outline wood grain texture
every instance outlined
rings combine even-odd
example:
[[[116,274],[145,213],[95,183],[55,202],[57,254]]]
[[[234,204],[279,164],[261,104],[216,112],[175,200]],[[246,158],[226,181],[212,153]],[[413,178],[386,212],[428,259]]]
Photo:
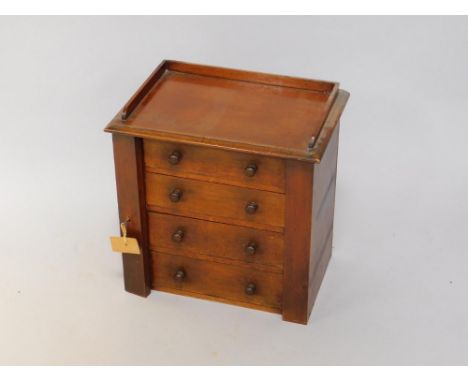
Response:
[[[219,67],[206,65],[202,65],[178,61],[168,60],[168,70],[197,75],[208,76],[227,79],[235,81],[252,82],[259,84],[282,87],[287,87],[312,91],[319,93],[332,94],[337,88],[338,83],[316,80],[258,72]]]
[[[331,137],[327,148],[320,164],[314,164],[313,218],[310,264],[309,285],[308,308],[308,315],[310,315],[329,261],[332,253],[333,226],[334,216],[337,164],[339,132],[339,124],[337,124]]]
[[[142,143],[142,139],[117,134],[113,134],[113,142],[115,169],[120,222],[130,220],[127,226],[128,236],[136,238],[138,241],[142,250],[142,255],[127,254],[123,254],[123,265],[125,289],[129,292],[142,296],[146,296],[151,292],[150,284],[151,282],[150,263],[147,241],[147,228],[145,202],[144,173]]]
[[[311,136],[316,136],[328,112],[329,95],[292,88],[282,88],[249,82],[232,81],[216,77],[195,75],[176,72],[166,71],[159,81],[157,86],[152,89],[139,105],[138,112],[133,114],[127,121],[130,126],[134,125],[148,130],[194,136],[205,139],[218,139],[228,142],[241,142],[285,149],[304,151]]]
[[[339,124],[340,118],[348,101],[350,94],[343,90],[339,90],[337,96],[333,105],[329,112],[319,133],[315,143],[312,149],[309,154],[312,161],[316,163],[320,163],[325,152],[327,150],[328,144],[336,128]]]
[[[336,126],[320,164],[308,165],[302,162],[294,161],[288,161],[286,176],[286,203],[284,279],[283,319],[289,321],[303,324],[307,324],[332,252],[333,221],[335,198],[337,157],[339,126]]]
[[[285,229],[285,245],[284,258],[283,309],[282,314],[284,320],[303,324],[307,323],[308,315],[309,274],[310,260],[310,250],[312,219],[313,170],[313,165],[305,162],[289,160],[286,165],[286,206]]]
[[[281,307],[282,278],[280,274],[255,271],[239,267],[204,261],[188,257],[178,256],[152,252],[153,272],[153,289],[157,290],[185,292],[218,298],[228,301],[250,303],[248,304],[277,308]],[[245,288],[248,283],[255,283],[256,291],[254,295],[245,294]],[[180,269],[184,269],[186,276],[182,281],[176,281],[173,276]]]
[[[326,146],[327,134],[321,139],[322,132],[327,133],[328,129],[323,129],[325,121],[338,118],[344,106],[343,102],[336,102],[339,92],[337,83],[305,79],[261,73],[166,61],[150,77],[124,108],[123,112],[124,120],[119,115],[110,122],[105,131],[181,143],[189,143],[212,147],[220,147],[231,150],[256,153],[315,162],[320,160],[321,146]],[[317,140],[311,152],[309,144],[312,138]]]
[[[247,308],[273,313],[281,313],[281,307],[262,305],[255,304],[243,301],[239,301],[231,300],[221,297],[202,294],[185,290],[180,290],[172,288],[158,287],[157,291],[187,297],[197,298],[199,299],[221,303]]]
[[[281,313],[284,320],[304,324],[308,321],[332,253],[339,121],[350,94],[340,89],[337,83],[170,61],[163,61],[104,130],[113,134],[119,214],[122,222],[129,218],[128,234],[139,241],[143,252],[142,256],[123,254],[125,288],[130,292],[143,296],[149,295],[151,289]],[[255,202],[259,209],[246,211],[246,205]],[[256,171],[245,172],[247,165],[255,165]]]
[[[144,98],[148,93],[151,89],[163,75],[167,67],[168,63],[166,60],[163,60],[159,66],[154,70],[148,78],[138,89],[128,102],[124,106],[121,112],[121,119],[124,120],[128,119],[130,115]]]
[[[213,221],[227,222],[247,226],[266,228],[278,231],[284,226],[284,194],[248,189],[232,186],[216,184],[176,177],[150,173],[146,173],[146,198],[149,211],[164,212],[172,214],[197,217]],[[180,201],[175,203],[169,199],[169,195],[173,189],[179,189],[183,191],[183,195]],[[252,215],[245,212],[245,205],[251,201],[258,203],[258,211]]]
[[[152,250],[183,256],[201,257],[211,260],[232,260],[238,263],[257,265],[268,265],[271,270],[282,273],[283,261],[283,235],[279,233],[219,223],[209,222],[197,219],[149,212],[148,216],[149,228],[149,243]],[[245,247],[252,242],[256,244],[256,254],[246,254]],[[179,229],[183,231],[183,239],[179,242],[173,240],[172,235]],[[268,270],[267,266],[259,269]]]
[[[147,171],[200,180],[229,184],[249,188],[284,193],[284,163],[281,159],[249,154],[232,152],[218,149],[204,148],[199,146],[178,144],[153,140],[144,140],[145,165]],[[167,159],[175,150],[183,156],[178,164],[171,164]],[[255,175],[251,177],[245,175],[245,169],[249,164],[254,164],[258,167]]]

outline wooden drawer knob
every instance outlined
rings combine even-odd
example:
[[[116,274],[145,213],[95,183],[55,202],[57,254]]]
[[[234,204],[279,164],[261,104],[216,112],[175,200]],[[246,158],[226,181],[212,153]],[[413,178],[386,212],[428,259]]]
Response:
[[[172,190],[170,194],[169,195],[170,200],[175,203],[180,201],[182,197],[183,193],[181,189],[175,188],[177,189]]]
[[[181,152],[175,150],[169,155],[168,160],[170,164],[174,165],[178,164],[181,160],[182,159],[182,155]]]
[[[185,279],[186,275],[185,270],[183,268],[179,268],[175,273],[173,277],[174,277],[174,280],[179,281],[183,281]]]
[[[176,242],[182,242],[182,241],[184,237],[184,231],[181,229],[177,229],[172,235],[172,240]]]
[[[256,285],[253,283],[248,283],[245,288],[245,293],[248,295],[254,295],[256,291]]]
[[[254,255],[256,253],[257,249],[257,244],[254,242],[250,242],[245,248],[245,250],[246,254],[250,255]]]
[[[245,211],[249,214],[255,214],[257,212],[258,208],[258,204],[255,202],[249,202],[245,207]]]
[[[248,165],[244,170],[245,175],[249,177],[252,177],[256,174],[257,170],[257,165],[252,163]]]

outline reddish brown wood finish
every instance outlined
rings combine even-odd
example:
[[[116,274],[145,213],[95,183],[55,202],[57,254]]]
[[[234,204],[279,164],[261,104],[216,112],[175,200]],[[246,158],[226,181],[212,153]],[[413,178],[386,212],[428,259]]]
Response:
[[[144,140],[145,163],[146,171],[187,178],[234,185],[249,188],[284,193],[284,163],[281,159],[243,153],[237,153],[224,150],[199,147],[200,146],[187,145],[151,140]],[[180,162],[172,165],[167,158],[175,151],[181,154]],[[258,167],[255,175],[248,177],[245,173],[245,169],[249,164],[254,164]]]
[[[165,132],[169,134],[180,133],[206,139],[217,139],[227,142],[236,142],[260,145],[277,148],[281,150],[294,148],[297,152],[305,151],[311,137],[317,135],[328,112],[329,95],[296,88],[282,88],[249,82],[233,81],[216,77],[203,76],[167,71],[138,106],[138,111],[126,120],[128,125],[142,128],[150,131]]]
[[[314,176],[313,207],[312,206],[313,216],[309,278],[308,315],[310,315],[330,258],[332,253],[333,226],[337,167],[339,123],[334,130],[330,138],[327,149],[324,154],[320,164],[314,165]]]
[[[143,155],[141,139],[117,134],[113,134],[113,140],[114,156],[119,213],[120,221],[123,222],[129,219],[127,227],[129,237],[133,237],[137,239],[142,250],[142,255],[127,254],[123,253],[123,265],[125,289],[129,292],[146,297],[150,292],[150,268],[146,232],[147,234],[145,200]]]
[[[325,120],[319,135],[313,147],[310,151],[310,156],[315,163],[320,163],[324,154],[328,147],[329,142],[334,132],[335,128],[339,125],[339,121],[342,113],[350,96],[348,92],[340,90],[334,103],[330,111]]]
[[[220,298],[228,302],[238,302],[279,309],[281,305],[282,281],[282,274],[261,272],[249,268],[234,266],[228,266],[214,262],[208,262],[193,258],[152,252],[153,270],[153,288],[157,290],[187,292],[201,296],[208,296]],[[257,291],[252,295],[246,294],[245,289],[248,283],[254,283]],[[174,276],[179,269],[183,269],[186,275],[182,281],[175,281]]]
[[[153,72],[126,104],[123,108],[121,114],[121,119],[126,120],[151,89],[157,82],[162,76],[167,68],[168,61],[164,60]]]
[[[339,121],[349,96],[334,83],[168,61],[164,61],[153,73],[106,128],[113,136],[120,221],[130,218],[129,236],[138,238],[143,251],[141,256],[123,254],[125,287],[130,292],[145,296],[153,289],[280,313],[284,320],[303,324],[307,323],[332,252],[333,224],[339,126]],[[248,202],[258,203],[258,209],[251,215],[245,209]],[[253,254],[246,254],[245,247],[253,241],[256,245]],[[246,166],[256,164],[256,171],[245,172]],[[173,193],[178,188],[183,194]]]
[[[313,167],[313,164],[292,160],[288,160],[286,168],[286,207],[285,230],[284,273],[283,294],[283,320],[306,324],[308,319],[309,267],[312,218]]]
[[[347,93],[338,89],[338,83],[297,78],[169,61],[165,61],[148,79],[131,99],[120,114],[106,127],[106,131],[181,143],[189,143],[232,150],[317,162],[321,159],[319,155],[323,150],[320,145],[326,146],[326,140],[321,139],[322,128],[328,115],[339,118],[346,102],[335,102],[337,96],[347,98]]]
[[[184,216],[191,216],[208,220],[243,225],[255,228],[275,230],[281,232],[284,225],[284,194],[249,189],[233,186],[210,183],[159,174],[146,173],[147,204],[150,211],[164,212]],[[172,202],[168,195],[175,189],[180,189],[183,193],[180,202]],[[253,214],[246,213],[245,208],[249,202],[257,202],[259,211]]]
[[[274,74],[226,68],[182,62],[179,61],[167,60],[167,69],[172,71],[197,75],[208,76],[243,82],[249,82],[266,85],[275,86],[283,88],[291,88],[302,89],[319,93],[327,94],[331,94],[337,90],[338,84],[334,82],[324,81],[279,75]]]
[[[283,235],[272,231],[258,230],[239,226],[210,222],[198,219],[149,212],[148,216],[149,220],[149,243],[152,250],[184,256],[207,258],[211,260],[228,262],[236,264],[245,263],[256,265],[267,265],[262,270],[277,272],[282,272],[283,260]],[[256,249],[254,254],[246,253],[245,247],[251,243],[256,243]],[[177,230],[182,230],[183,236],[181,241],[175,241],[172,236]]]
[[[283,319],[303,324],[307,323],[331,255],[335,196],[337,156],[339,126],[333,130],[326,150],[320,164],[311,165],[304,162],[292,161],[287,161],[286,180],[286,210],[285,233],[283,312]]]

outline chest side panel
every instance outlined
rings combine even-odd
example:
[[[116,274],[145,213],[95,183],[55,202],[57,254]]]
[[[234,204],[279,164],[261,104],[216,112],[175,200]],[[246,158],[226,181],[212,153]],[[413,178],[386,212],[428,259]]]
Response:
[[[339,129],[339,125],[335,128],[320,164],[314,164],[313,215],[311,249],[309,281],[310,289],[308,303],[308,309],[309,315],[313,307],[314,302],[323,279],[325,271],[332,253],[333,228],[337,167]]]

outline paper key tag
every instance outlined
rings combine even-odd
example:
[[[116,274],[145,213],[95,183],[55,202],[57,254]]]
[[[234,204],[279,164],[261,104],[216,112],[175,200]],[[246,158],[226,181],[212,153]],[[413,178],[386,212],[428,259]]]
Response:
[[[118,252],[132,254],[137,254],[137,255],[141,254],[141,252],[137,239],[128,237],[110,237],[112,250],[115,252]]]

